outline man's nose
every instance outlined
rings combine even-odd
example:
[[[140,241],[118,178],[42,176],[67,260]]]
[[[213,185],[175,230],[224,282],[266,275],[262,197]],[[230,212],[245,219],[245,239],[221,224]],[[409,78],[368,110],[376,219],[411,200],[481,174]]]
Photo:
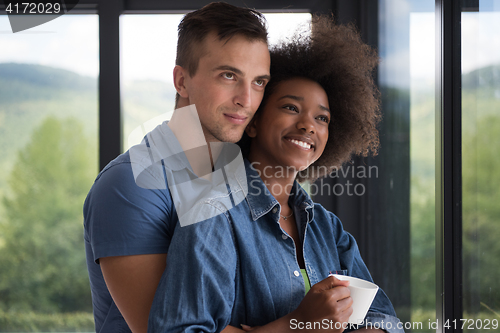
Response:
[[[247,108],[251,106],[252,90],[251,83],[244,82],[240,82],[240,83],[237,89],[236,94],[234,98],[234,102],[235,104],[241,106],[239,107]]]

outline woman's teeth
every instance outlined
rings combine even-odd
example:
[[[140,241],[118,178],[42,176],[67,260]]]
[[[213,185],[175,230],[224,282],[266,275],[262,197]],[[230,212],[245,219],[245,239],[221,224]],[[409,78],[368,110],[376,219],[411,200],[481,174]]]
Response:
[[[311,145],[305,142],[296,140],[294,139],[292,139],[289,141],[304,148],[309,149],[311,148]]]

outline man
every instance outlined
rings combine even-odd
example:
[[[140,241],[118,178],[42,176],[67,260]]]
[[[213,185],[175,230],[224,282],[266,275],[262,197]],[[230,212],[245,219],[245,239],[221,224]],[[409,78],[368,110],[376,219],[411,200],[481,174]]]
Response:
[[[210,174],[217,156],[212,143],[223,142],[237,142],[260,104],[269,75],[270,62],[265,24],[261,14],[249,9],[235,7],[224,3],[213,3],[185,16],[179,27],[176,65],[173,72],[175,87],[177,91],[175,111],[171,121],[160,126],[148,135],[144,144],[148,152],[151,147],[150,139],[156,138],[166,144],[165,150],[186,152],[169,162],[154,160],[163,166],[166,178],[162,178],[165,186],[158,186],[158,178],[144,165],[137,171],[132,149],[116,158],[101,171],[87,197],[84,207],[84,217],[86,252],[93,301],[96,332],[146,332],[148,316],[156,288],[166,265],[166,254],[175,225],[178,221],[176,208],[169,189],[165,184],[183,170],[193,177]],[[201,136],[186,129],[186,119],[194,115],[199,117]],[[212,163],[205,163],[207,158],[212,158]],[[142,175],[149,175],[145,181]]]

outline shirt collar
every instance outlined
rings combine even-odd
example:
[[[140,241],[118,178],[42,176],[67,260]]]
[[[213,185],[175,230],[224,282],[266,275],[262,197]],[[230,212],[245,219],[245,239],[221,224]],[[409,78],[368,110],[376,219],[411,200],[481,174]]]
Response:
[[[191,166],[177,138],[168,125],[168,121],[166,121],[145,136],[144,143],[152,150],[157,150],[164,161],[165,167],[173,171],[178,171],[186,169],[192,170]],[[219,169],[226,166],[237,157],[240,151],[238,146],[234,143],[218,142],[211,142],[210,145],[219,145],[220,152],[214,166],[215,169]],[[207,150],[206,145],[198,148],[200,149]]]
[[[246,158],[245,163],[248,191],[246,198],[251,212],[252,218],[254,221],[271,211],[273,207],[279,205],[278,201],[273,197],[260,177],[258,172]],[[296,180],[294,182],[289,200],[289,204],[300,211],[313,208],[313,202],[309,196]],[[308,214],[307,222],[311,222],[313,218],[313,214]]]
[[[179,171],[187,168],[190,169],[190,166],[186,156],[178,140],[168,125],[168,121],[167,120],[150,132],[145,136],[143,143],[147,145],[152,154],[158,156],[163,162],[166,168],[173,171]]]

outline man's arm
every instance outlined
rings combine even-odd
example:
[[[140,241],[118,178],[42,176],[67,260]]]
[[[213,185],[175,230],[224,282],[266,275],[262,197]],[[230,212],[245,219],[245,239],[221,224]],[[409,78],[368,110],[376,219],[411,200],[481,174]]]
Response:
[[[179,332],[219,332],[229,324],[235,295],[234,284],[237,267],[237,254],[230,226],[226,216],[210,204],[203,204],[199,209],[189,211],[193,214],[205,214],[202,216],[215,216],[211,219],[182,227],[177,224],[169,250],[167,267],[158,286],[150,313],[148,325],[148,332],[154,333]]]
[[[148,255],[120,256],[100,258],[100,264],[105,280],[112,297],[132,332],[137,333],[146,333],[149,313],[152,304],[156,289],[166,266],[166,260],[167,254],[150,254]],[[235,333],[244,331],[228,325],[222,332],[225,333]]]
[[[113,299],[132,332],[137,333],[146,333],[149,313],[153,300],[155,292],[166,265],[166,260],[167,254],[148,254],[147,255],[117,256],[100,258],[101,269],[107,286]]]

